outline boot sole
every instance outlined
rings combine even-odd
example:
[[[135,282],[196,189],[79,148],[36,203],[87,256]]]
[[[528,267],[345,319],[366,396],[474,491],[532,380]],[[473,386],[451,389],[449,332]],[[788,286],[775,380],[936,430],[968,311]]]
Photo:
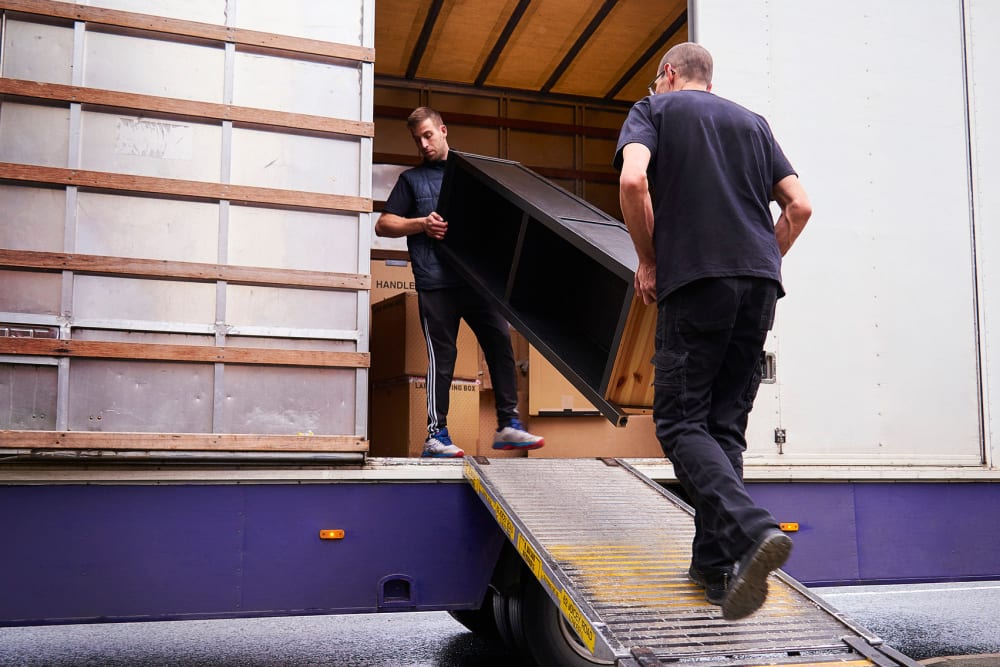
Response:
[[[755,612],[763,605],[768,593],[768,575],[785,564],[791,552],[792,540],[782,533],[775,532],[769,534],[753,547],[753,552],[746,566],[741,568],[732,580],[721,605],[723,618],[727,620],[735,620],[743,618]]]

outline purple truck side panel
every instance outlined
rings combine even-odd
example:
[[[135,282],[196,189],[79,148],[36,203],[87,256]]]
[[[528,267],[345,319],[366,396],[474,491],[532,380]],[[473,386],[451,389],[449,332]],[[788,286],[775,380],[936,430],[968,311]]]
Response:
[[[1000,483],[980,482],[931,483],[897,482],[891,483],[756,483],[747,485],[751,495],[781,522],[799,522],[800,530],[792,536],[796,544],[785,571],[808,585],[867,583],[890,583],[953,580],[1000,579]]]
[[[92,486],[0,486],[0,534],[4,535],[0,558],[0,624],[222,617],[478,607],[505,539],[490,515],[467,484],[375,484]],[[344,529],[344,540],[319,540],[320,529]]]
[[[506,539],[481,501],[465,482],[422,482],[172,485],[0,485],[0,625],[477,608]],[[752,483],[749,492],[781,522],[799,522],[793,554],[785,570],[807,585],[1000,578],[1000,483],[836,483]],[[321,529],[344,529],[343,540],[319,540]]]

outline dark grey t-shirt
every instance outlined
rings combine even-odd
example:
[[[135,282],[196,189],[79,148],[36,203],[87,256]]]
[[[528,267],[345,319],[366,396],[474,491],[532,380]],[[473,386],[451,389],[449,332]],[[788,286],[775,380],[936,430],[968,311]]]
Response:
[[[781,282],[781,259],[774,231],[774,222],[769,205],[774,184],[795,172],[771,133],[767,120],[735,103],[708,92],[691,90],[660,94],[639,100],[632,108],[622,128],[614,160],[616,170],[622,167],[624,145],[639,142],[651,151],[649,174],[654,213],[654,243],[657,266],[657,299],[661,299],[685,284],[707,277],[762,277]]]

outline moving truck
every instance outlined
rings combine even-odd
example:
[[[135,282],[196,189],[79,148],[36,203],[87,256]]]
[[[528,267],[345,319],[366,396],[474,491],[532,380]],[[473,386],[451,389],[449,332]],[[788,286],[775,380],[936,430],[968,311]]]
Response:
[[[789,0],[665,3],[661,16],[649,17],[647,3],[545,3],[341,1],[0,0],[0,531],[0,624],[26,624],[448,609],[472,628],[517,628],[524,605],[553,605],[546,597],[521,598],[522,562],[455,463],[371,456],[370,350],[373,274],[406,260],[405,246],[372,237],[373,222],[399,171],[415,162],[403,119],[413,107],[428,103],[443,112],[454,148],[520,162],[617,218],[617,177],[609,166],[619,125],[669,45],[690,39],[704,44],[715,56],[714,91],[766,115],[809,192],[817,213],[783,267],[786,290],[767,348],[766,376],[751,417],[745,473],[753,495],[798,533],[788,572],[808,585],[1000,578],[1000,444],[992,428],[1000,409],[1000,364],[993,363],[1000,317],[1000,196],[992,186],[1000,177],[999,7],[984,0],[797,2]],[[536,416],[532,429],[608,440],[601,456],[616,457],[609,429],[576,430],[602,417]],[[664,459],[629,459],[638,471],[672,489],[675,477]]]

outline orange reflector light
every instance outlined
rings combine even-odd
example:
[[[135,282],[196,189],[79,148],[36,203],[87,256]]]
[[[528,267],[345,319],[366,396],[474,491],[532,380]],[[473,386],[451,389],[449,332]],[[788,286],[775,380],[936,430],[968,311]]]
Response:
[[[796,522],[783,522],[779,523],[779,527],[782,531],[787,532],[797,532],[799,529],[799,524]]]
[[[340,529],[329,529],[327,530],[320,530],[319,534],[320,540],[338,540],[343,539],[345,535],[344,530]]]

